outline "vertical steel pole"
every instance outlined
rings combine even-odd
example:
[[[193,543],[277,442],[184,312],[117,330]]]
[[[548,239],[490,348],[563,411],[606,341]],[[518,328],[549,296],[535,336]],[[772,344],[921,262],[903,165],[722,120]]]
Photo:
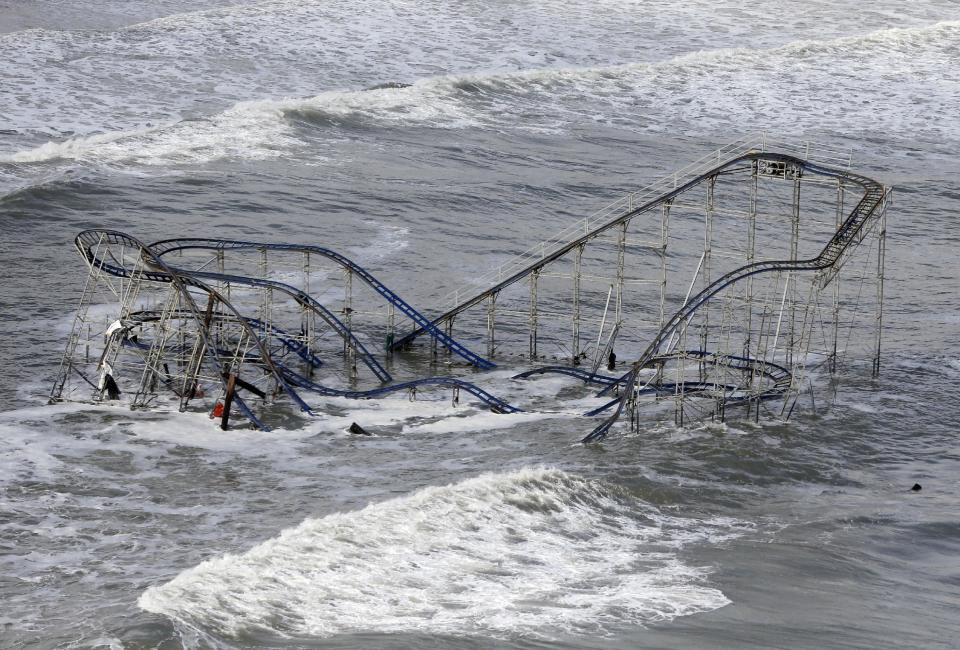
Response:
[[[571,362],[575,364],[579,362],[580,348],[580,322],[581,318],[580,307],[581,273],[582,275],[582,258],[584,247],[582,243],[576,250],[574,262],[573,310],[572,323],[572,357]]]
[[[343,308],[344,320],[344,324],[347,330],[352,330],[352,315],[353,311],[352,306],[352,270],[345,267],[345,290]],[[348,342],[348,338],[344,336],[344,352],[352,356]]]
[[[537,268],[530,274],[530,295],[529,316],[528,320],[529,328],[529,355],[530,359],[534,360],[538,358],[537,344],[538,326],[538,298],[537,294],[539,277],[541,272],[541,268]]]
[[[449,319],[445,323],[445,333],[449,339],[453,339],[453,335],[454,323],[455,315],[451,315]],[[448,346],[444,346],[444,355],[448,358],[452,356],[452,349]]]
[[[759,160],[753,160],[752,165],[747,232],[747,247],[745,259],[746,264],[752,264],[755,258],[756,238],[756,228],[758,201]],[[746,281],[745,293],[746,313],[746,324],[743,348],[743,357],[751,357],[752,334],[753,284],[754,279],[751,275]],[[749,410],[750,402],[747,403]]]
[[[307,356],[312,353],[312,321],[311,317],[312,311],[307,309],[306,303],[300,303],[301,317],[301,333]],[[310,296],[311,287],[310,285],[311,275],[311,260],[309,251],[304,251],[303,256],[303,292]],[[313,364],[309,362],[306,366],[308,374],[312,376],[313,368]]]
[[[495,331],[496,305],[497,293],[491,293],[489,297],[487,312],[487,356],[492,359],[495,352]]]
[[[800,197],[801,169],[798,165],[793,168],[794,177],[791,224],[790,261],[798,259],[799,234],[800,226]],[[796,333],[796,298],[795,294],[797,281],[794,273],[787,277],[790,288],[788,292],[790,299],[790,317],[788,341],[785,347],[786,359],[788,364],[792,364]]]
[[[667,281],[667,250],[669,235],[669,226],[670,212],[673,201],[671,199],[666,201],[662,204],[661,217],[661,234],[660,251],[661,267],[660,290],[659,315],[659,321],[658,330],[662,330],[665,322],[665,305]]]
[[[880,369],[881,339],[882,333],[884,278],[886,235],[886,221],[887,203],[891,192],[887,190],[881,206],[880,225],[880,232],[878,236],[877,288],[876,326],[875,353],[873,361],[873,376],[878,377]]]
[[[261,280],[266,280],[268,275],[268,264],[267,249],[262,246],[259,250],[258,272]],[[264,285],[261,292],[261,318],[265,325],[269,325],[269,309],[267,303],[267,289]]]
[[[840,273],[835,273],[833,279],[833,302],[832,325],[832,348],[829,360],[829,370],[831,374],[835,374],[837,369],[838,343],[839,332],[840,304],[840,284],[841,280]],[[845,198],[843,180],[838,178],[837,198],[836,227],[838,229],[843,221],[844,199]]]
[[[264,335],[268,341],[272,331],[272,287],[264,286],[262,290],[262,308],[261,319],[264,325]],[[260,247],[260,253],[259,270],[261,279],[268,281],[269,277],[268,256],[266,247]]]
[[[682,327],[679,339],[680,349],[675,358],[677,366],[675,384],[675,423],[682,427],[684,424],[685,388],[684,384],[686,372],[685,369],[686,349],[687,351],[686,337],[689,321],[684,321],[681,326]]]
[[[703,287],[711,285],[711,262],[713,227],[713,220],[715,208],[715,188],[717,176],[713,175],[708,179],[707,188],[706,206],[704,218],[704,241],[703,264]],[[710,305],[709,301],[702,306],[703,314],[703,323],[700,333],[700,351],[704,355],[708,349],[709,329],[709,311]],[[700,380],[703,381],[706,372],[704,356],[701,356],[699,366]]]
[[[617,248],[616,294],[615,315],[616,313],[615,323],[621,322],[622,318],[623,295],[625,274],[625,254],[627,234],[630,223],[630,219],[621,224],[618,235]]]
[[[387,324],[388,328],[387,353],[388,359],[392,358],[394,353],[393,344],[396,334],[396,307],[392,302],[388,304],[388,320]]]
[[[221,274],[225,274],[225,254],[223,249],[218,249],[216,253],[216,259],[218,272]],[[227,281],[221,284],[220,289],[229,300],[230,285]]]

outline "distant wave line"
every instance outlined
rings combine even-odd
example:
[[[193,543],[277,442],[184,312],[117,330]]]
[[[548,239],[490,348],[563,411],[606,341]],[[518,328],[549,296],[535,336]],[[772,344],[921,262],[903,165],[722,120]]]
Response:
[[[881,45],[887,51],[891,43],[901,43],[901,52],[946,38],[951,44],[960,41],[960,21],[946,21],[923,27],[891,28],[856,36],[846,36],[829,40],[803,40],[772,48],[726,48],[692,52],[659,62],[639,62],[587,68],[548,68],[428,77],[407,82],[392,81],[367,89],[330,90],[311,97],[243,101],[204,120],[182,120],[140,129],[93,134],[48,143],[0,157],[0,163],[30,164],[60,159],[81,160],[103,156],[109,161],[194,162],[217,158],[235,151],[250,158],[280,156],[279,144],[295,144],[298,140],[291,135],[292,123],[298,120],[313,123],[354,123],[358,120],[455,128],[482,126],[490,118],[480,109],[473,109],[465,98],[483,96],[494,99],[513,95],[513,102],[528,92],[602,82],[623,85],[631,75],[666,71],[708,69],[732,61],[766,62],[772,58],[813,58],[836,53],[852,55]],[[247,134],[249,142],[234,143],[238,134]]]

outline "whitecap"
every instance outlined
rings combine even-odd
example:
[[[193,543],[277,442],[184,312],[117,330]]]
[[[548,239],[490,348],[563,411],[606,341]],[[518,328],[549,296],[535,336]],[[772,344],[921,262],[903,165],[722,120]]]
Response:
[[[416,80],[410,86],[369,90],[331,90],[311,97],[241,102],[208,118],[171,122],[158,126],[55,141],[5,156],[1,161],[25,164],[65,159],[110,163],[154,165],[205,162],[220,158],[261,159],[284,156],[306,143],[295,123],[302,122],[324,129],[345,124],[352,128],[368,125],[397,127],[424,126],[435,128],[552,129],[586,120],[621,123],[655,131],[678,127],[676,122],[707,131],[739,123],[750,129],[769,128],[787,133],[829,129],[846,132],[880,130],[914,136],[960,137],[960,131],[948,120],[931,120],[931,115],[949,114],[960,95],[960,78],[949,60],[957,54],[960,21],[922,27],[885,29],[867,35],[820,41],[800,41],[770,49],[728,48],[685,54],[665,61],[582,68],[549,68],[518,71],[493,70],[477,74],[446,75]],[[937,78],[935,90],[924,80]],[[324,158],[323,150],[310,156]]]
[[[256,630],[285,635],[324,637],[351,632],[415,632],[435,634],[550,637],[562,633],[593,633],[616,624],[645,624],[716,609],[731,602],[716,588],[705,584],[706,570],[686,565],[675,552],[687,544],[714,542],[732,538],[744,530],[744,524],[727,519],[706,521],[669,516],[628,494],[559,470],[526,468],[515,472],[486,474],[451,485],[431,487],[355,511],[312,518],[245,553],[214,558],[184,572],[166,584],[150,587],[138,600],[142,608],[218,634],[237,635]]]

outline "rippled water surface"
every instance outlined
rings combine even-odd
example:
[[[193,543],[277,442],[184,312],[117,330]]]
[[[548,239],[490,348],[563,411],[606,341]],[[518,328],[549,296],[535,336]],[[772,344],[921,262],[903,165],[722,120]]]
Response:
[[[0,647],[245,647],[442,648],[620,647],[952,648],[960,635],[960,452],[956,406],[960,388],[957,207],[960,196],[960,10],[951,2],[666,3],[657,1],[413,2],[12,2],[0,1],[0,270]],[[348,254],[431,314],[436,298],[608,202],[738,137],[759,130],[784,140],[813,139],[852,151],[855,169],[896,188],[889,221],[883,374],[876,381],[856,366],[788,424],[736,424],[618,430],[601,445],[580,446],[586,420],[565,413],[506,416],[435,402],[332,400],[328,414],[274,432],[220,431],[204,416],[45,402],[86,273],[71,240],[84,227],[120,228],[146,241],[193,235],[314,243]],[[494,392],[510,393],[509,371],[494,371],[485,380]],[[565,395],[565,380],[545,380],[535,388],[551,399]],[[378,433],[368,438],[344,433],[356,419]]]

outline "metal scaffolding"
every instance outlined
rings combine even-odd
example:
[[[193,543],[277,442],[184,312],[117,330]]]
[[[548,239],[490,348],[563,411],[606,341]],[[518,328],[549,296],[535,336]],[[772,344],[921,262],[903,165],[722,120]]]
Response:
[[[625,412],[636,429],[645,417],[671,417],[677,424],[734,417],[790,419],[801,390],[811,389],[821,367],[833,376],[865,357],[874,375],[880,371],[887,210],[892,190],[851,170],[851,157],[821,146],[773,144],[762,137],[735,142],[580,221],[444,298],[447,310],[429,318],[356,263],[331,249],[308,245],[198,238],[165,240],[148,245],[116,230],[83,231],[75,243],[89,270],[50,398],[118,402],[140,409],[169,400],[182,411],[200,404],[228,427],[231,409],[239,410],[254,426],[266,428],[270,413],[289,403],[310,414],[309,395],[368,399],[400,391],[415,397],[418,389],[449,390],[456,405],[462,390],[498,413],[520,410],[474,384],[475,373],[502,365],[524,370],[518,378],[558,372],[596,389],[601,403],[586,414],[605,417],[583,440],[601,440]],[[427,354],[420,354],[416,338],[431,337]],[[863,326],[872,333],[852,337]]]

